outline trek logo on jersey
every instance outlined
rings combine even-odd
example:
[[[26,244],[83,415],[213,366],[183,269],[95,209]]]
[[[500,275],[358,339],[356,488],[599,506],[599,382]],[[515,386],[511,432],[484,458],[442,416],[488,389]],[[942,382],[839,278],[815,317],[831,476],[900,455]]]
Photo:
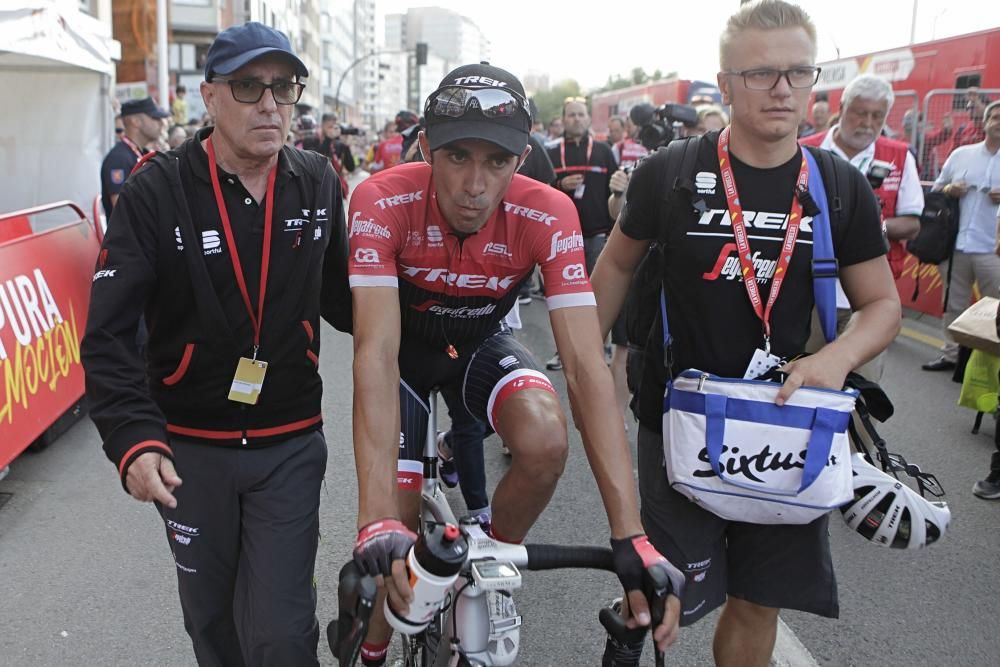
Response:
[[[356,262],[360,264],[369,263],[380,263],[380,258],[377,249],[363,248],[358,248],[354,258]]]
[[[716,194],[717,176],[714,172],[706,172],[702,171],[697,173],[695,177],[695,183],[698,194]]]
[[[377,200],[375,203],[381,210],[399,205],[411,203],[422,200],[423,190],[414,192],[402,194]]]
[[[204,255],[221,254],[223,251],[221,247],[221,238],[219,232],[216,230],[206,230],[202,232],[203,252]]]
[[[294,218],[290,219],[285,219],[285,227],[284,231],[289,232],[296,232],[301,230],[303,226],[309,222],[307,218]]]
[[[570,281],[580,281],[586,279],[586,271],[583,264],[572,264],[564,267],[562,274],[563,279]]]
[[[467,76],[454,79],[454,84],[459,86],[476,84],[489,87],[502,88],[508,87],[508,83],[482,76]]]
[[[317,217],[318,220],[324,220],[327,214],[327,208],[321,208],[316,210],[316,215],[324,217]],[[309,218],[311,211],[310,209],[301,209],[303,217]]]
[[[728,280],[741,280],[743,273],[739,258],[736,243],[729,243],[723,246],[712,270],[703,274],[703,279],[707,281],[714,281],[722,277]],[[774,277],[777,266],[777,260],[771,260],[761,257],[761,253],[757,250],[752,257],[752,262],[758,283],[765,283]]]
[[[483,250],[483,255],[497,255],[512,258],[512,254],[507,246],[508,245],[492,242],[486,244]]]
[[[426,228],[426,235],[428,246],[433,247],[439,246],[443,244],[443,235],[439,226],[431,225]]]
[[[442,306],[440,301],[430,300],[418,305],[410,307],[417,312],[428,312],[438,315],[461,319],[471,319],[485,316],[493,313],[496,309],[496,304],[492,303],[476,308],[471,308],[467,306],[453,307]]]
[[[563,231],[557,231],[551,238],[550,254],[545,261],[552,261],[557,255],[569,252],[578,248],[583,250],[584,246],[584,241],[581,233],[574,231],[567,237],[562,237]]]
[[[785,213],[762,212],[743,210],[743,219],[747,228],[782,231],[787,229],[789,215]],[[731,220],[728,209],[707,209],[701,215],[698,221],[698,225],[731,229]],[[801,218],[799,233],[812,234],[811,222],[813,217],[807,216]]]
[[[371,237],[375,237],[387,239],[391,238],[391,232],[387,227],[376,224],[373,219],[369,220],[361,219],[361,211],[355,211],[352,217],[349,236],[353,237],[357,235]]]
[[[532,220],[541,222],[549,226],[559,219],[554,216],[546,212],[515,204],[508,202],[504,202],[504,208],[505,212]]]
[[[422,278],[425,282],[432,283],[442,282],[447,285],[453,285],[459,288],[475,289],[480,288],[496,291],[505,291],[514,283],[518,276],[512,275],[501,277],[470,274],[460,274],[452,273],[447,269],[441,268],[414,267],[402,265],[403,272],[406,276],[414,278]]]

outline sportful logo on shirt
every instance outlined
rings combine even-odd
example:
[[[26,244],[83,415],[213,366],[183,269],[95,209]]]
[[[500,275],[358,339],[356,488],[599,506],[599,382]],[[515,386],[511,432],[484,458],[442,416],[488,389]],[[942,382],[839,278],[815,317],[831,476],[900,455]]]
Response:
[[[203,245],[204,255],[219,254],[223,253],[221,246],[221,239],[218,231],[214,230],[207,230],[202,232]]]
[[[695,177],[695,185],[699,194],[716,194],[716,189],[718,179],[716,174],[712,172],[706,172],[698,172]]]

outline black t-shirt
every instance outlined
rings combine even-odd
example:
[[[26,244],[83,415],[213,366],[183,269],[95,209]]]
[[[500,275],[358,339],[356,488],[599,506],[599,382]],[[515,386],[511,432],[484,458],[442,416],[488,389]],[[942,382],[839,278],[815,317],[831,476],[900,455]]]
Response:
[[[113,207],[111,200],[111,194],[119,194],[127,178],[139,159],[132,149],[124,142],[118,141],[105,157],[101,166],[101,172],[102,202],[106,217],[110,220]]]
[[[529,145],[533,148],[524,163],[520,168],[519,173],[532,179],[541,182],[551,185],[555,180],[555,174],[552,163],[543,145],[533,136],[529,136]]]
[[[643,161],[632,174],[621,222],[622,232],[638,241],[659,238],[661,226],[668,225],[664,272],[668,320],[672,337],[673,373],[693,368],[723,376],[742,377],[756,348],[763,347],[763,327],[749,300],[741,273],[717,156],[718,132],[712,132],[701,139],[695,174],[696,201],[701,197],[706,207],[702,213],[685,203],[669,206],[665,200],[671,188],[665,182],[665,150]],[[742,205],[762,301],[766,304],[785,232],[801,158],[797,156],[777,168],[764,169],[751,168],[732,155],[732,167]],[[809,337],[811,314],[814,304],[812,274],[812,219],[804,215],[787,276],[771,314],[772,352],[786,358],[802,352]],[[853,210],[831,220],[834,253],[842,267],[866,261],[887,253],[877,201],[860,170],[850,169],[848,201],[853,201]],[[661,344],[649,346],[639,389],[638,416],[642,425],[660,432],[666,375]],[[652,338],[662,342],[662,327],[657,316]]]
[[[580,218],[583,237],[610,232],[614,222],[609,214],[607,202],[610,195],[609,183],[612,175],[617,169],[617,162],[611,149],[607,144],[593,141],[592,137],[586,137],[584,141],[577,142],[560,142],[548,149],[548,155],[555,169],[556,175],[556,187],[564,192],[559,185],[562,178],[581,171],[565,170],[565,167],[584,166],[589,168],[584,174],[584,193],[581,199],[574,198],[573,192],[566,192],[574,201]],[[588,145],[593,145],[589,161],[587,157]],[[562,161],[563,145],[565,149],[565,165]]]

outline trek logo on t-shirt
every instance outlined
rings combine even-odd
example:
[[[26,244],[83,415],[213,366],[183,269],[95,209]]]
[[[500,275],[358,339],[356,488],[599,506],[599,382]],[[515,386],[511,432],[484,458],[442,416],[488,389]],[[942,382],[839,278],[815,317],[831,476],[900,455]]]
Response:
[[[723,277],[728,280],[738,280],[742,278],[742,270],[737,252],[737,247],[735,243],[729,243],[724,245],[712,270],[703,274],[703,279],[707,281],[713,281]],[[774,277],[778,262],[761,257],[761,253],[757,250],[751,258],[758,283],[765,283]]]
[[[528,219],[541,222],[548,226],[559,219],[546,212],[524,206],[519,205],[509,202],[504,202],[504,208],[505,212],[524,217]]]
[[[782,231],[787,229],[789,214],[785,213],[762,212],[743,210],[743,217],[746,228]],[[728,209],[708,209],[703,212],[698,220],[698,225],[730,229],[732,224]],[[799,234],[812,234],[811,222],[813,217],[803,216],[800,223]]]

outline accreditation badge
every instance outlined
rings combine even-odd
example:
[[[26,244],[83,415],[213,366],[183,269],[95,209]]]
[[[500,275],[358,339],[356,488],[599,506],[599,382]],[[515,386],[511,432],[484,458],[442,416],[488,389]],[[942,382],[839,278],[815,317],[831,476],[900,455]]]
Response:
[[[241,357],[239,361],[228,398],[233,401],[253,405],[257,404],[262,387],[268,364],[263,361]]]

